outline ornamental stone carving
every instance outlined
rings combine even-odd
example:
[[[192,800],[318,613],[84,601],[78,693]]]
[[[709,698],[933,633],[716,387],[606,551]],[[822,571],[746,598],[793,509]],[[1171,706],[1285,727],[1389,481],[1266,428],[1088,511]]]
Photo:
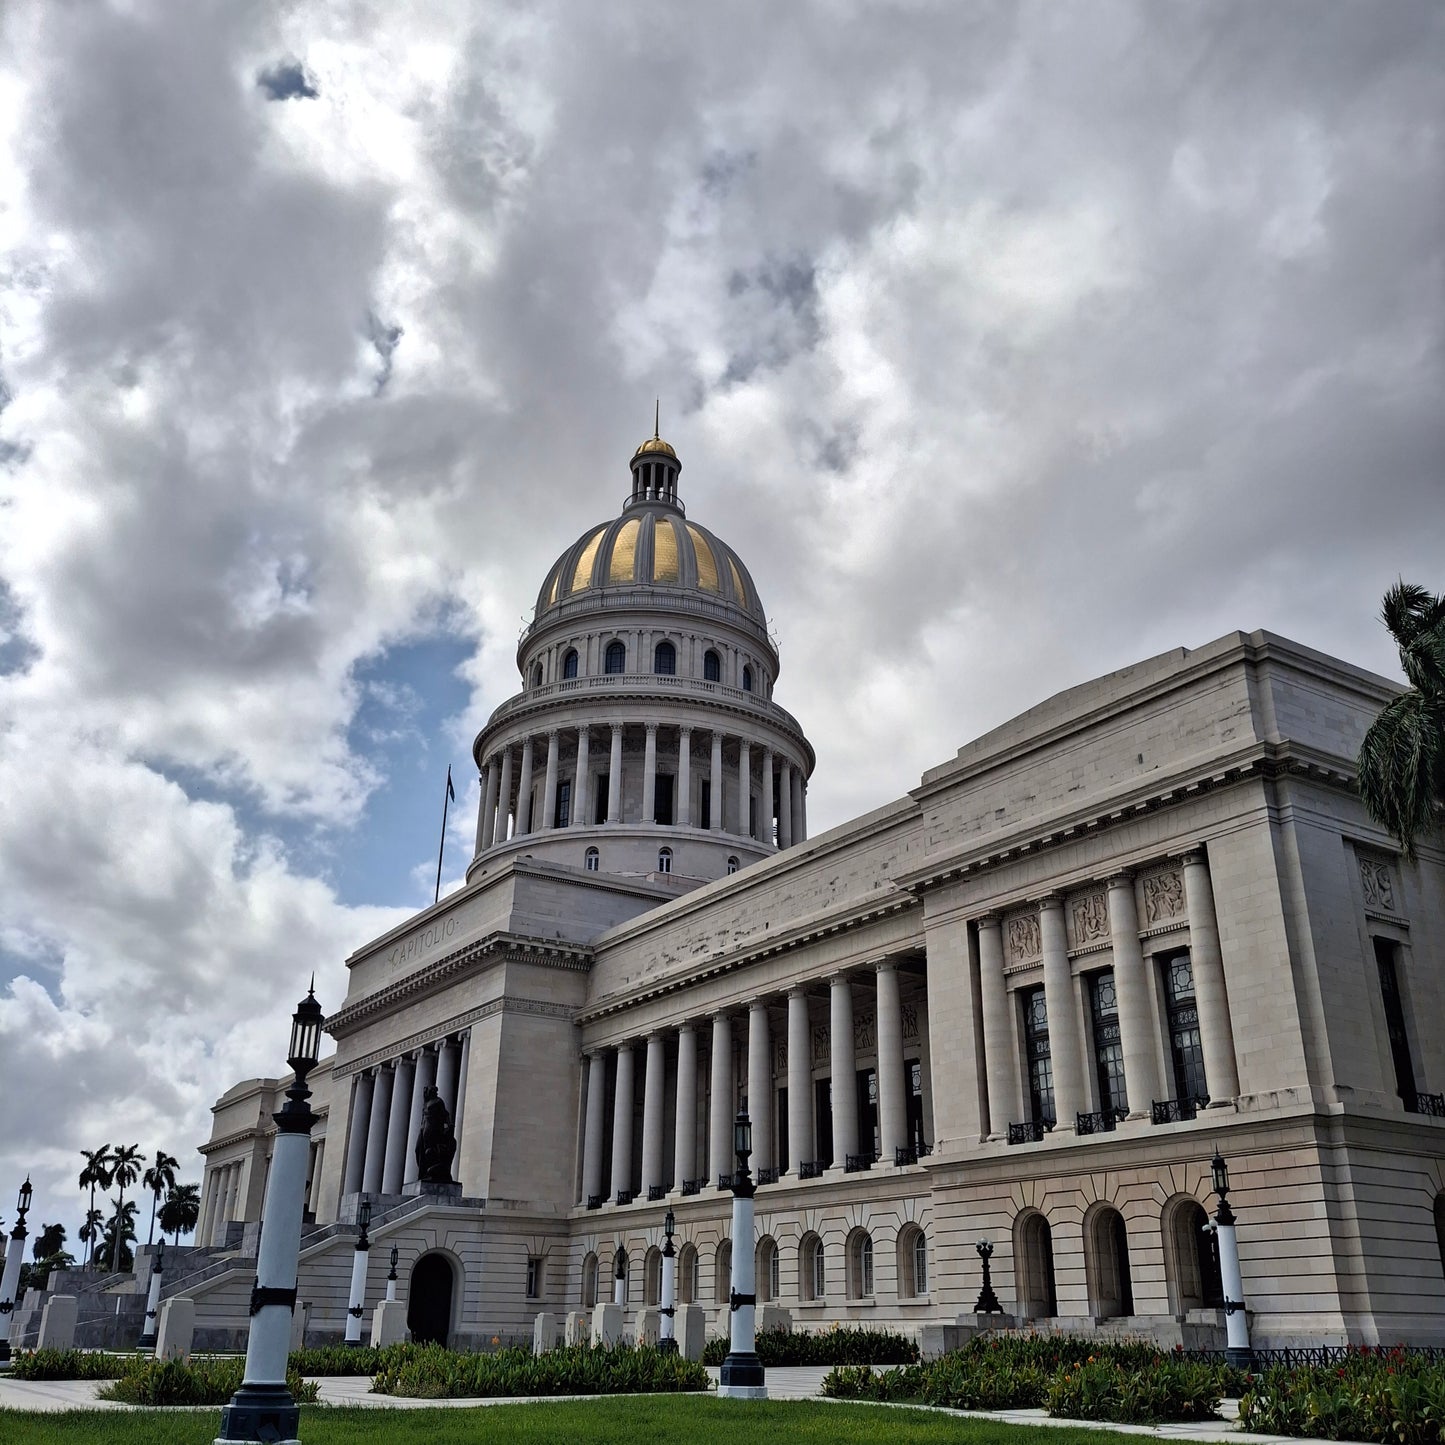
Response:
[[[1040,959],[1042,954],[1040,925],[1037,914],[1032,913],[1009,918],[1005,924],[1005,934],[1008,962],[1016,967]]]
[[[856,1051],[868,1051],[876,1048],[876,1020],[873,1012],[860,1013],[854,1020],[854,1046]]]
[[[1185,904],[1182,875],[1179,869],[1171,868],[1144,877],[1141,881],[1146,927],[1156,926],[1184,916]]]
[[[1068,904],[1069,947],[1082,948],[1091,944],[1108,940],[1110,936],[1110,927],[1106,894],[1102,891],[1072,897]]]
[[[778,1075],[786,1074],[788,1061],[788,1051],[786,1038],[779,1038],[774,1041],[774,1072]]]
[[[830,1059],[830,1029],[826,1026],[815,1026],[812,1031],[812,1051],[814,1063],[824,1063]]]
[[[1360,855],[1358,862],[1366,909],[1393,913],[1397,911],[1397,897],[1391,867],[1383,860]]]
[[[903,1004],[900,1009],[903,1037],[907,1039],[917,1039],[919,1035],[918,1013],[916,1006],[909,1004]]]

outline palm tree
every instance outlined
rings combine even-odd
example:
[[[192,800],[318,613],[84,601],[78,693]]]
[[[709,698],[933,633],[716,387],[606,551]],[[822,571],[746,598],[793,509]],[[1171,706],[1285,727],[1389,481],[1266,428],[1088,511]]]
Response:
[[[157,1210],[162,1192],[173,1189],[176,1183],[177,1159],[161,1150],[157,1150],[154,1162],[146,1171],[142,1180],[144,1187],[152,1193],[152,1210],[150,1228],[148,1235],[148,1245],[153,1244]]]
[[[134,1258],[130,1245],[136,1240],[136,1200],[124,1201],[118,1199],[113,1214],[106,1223],[102,1243],[102,1249],[110,1248],[112,1273],[132,1269]]]
[[[135,1182],[141,1172],[141,1156],[139,1144],[130,1146],[117,1146],[111,1160],[112,1181],[118,1185],[119,1189],[116,1208],[118,1216],[123,1208],[125,1187]],[[121,1241],[118,1234],[115,1240],[111,1269],[118,1273]]]
[[[89,1265],[95,1243],[101,1238],[104,1219],[103,1211],[92,1207],[87,1213],[85,1220],[78,1232],[79,1239],[87,1245],[87,1265]]]
[[[43,1226],[37,1234],[32,1246],[33,1259],[38,1262],[58,1253],[63,1249],[67,1233],[63,1224],[48,1224]]]
[[[89,1188],[90,1194],[88,1218],[96,1214],[95,1203],[95,1192],[98,1185],[103,1190],[108,1190],[112,1181],[112,1147],[108,1142],[95,1151],[80,1150],[87,1162],[79,1177],[79,1186],[83,1189]],[[98,1233],[86,1234],[82,1232],[80,1237],[91,1243],[98,1237]],[[93,1249],[87,1249],[87,1268],[92,1262]]]
[[[1445,597],[1433,596],[1419,586],[1401,581],[1384,594],[1381,617],[1398,646],[1401,665],[1411,687],[1386,705],[1366,734],[1358,757],[1358,787],[1370,816],[1396,837],[1407,860],[1415,859],[1417,837],[1435,832],[1445,806]]]
[[[179,1236],[182,1232],[189,1234],[197,1227],[200,1211],[199,1183],[185,1183],[172,1186],[160,1211],[159,1218],[163,1232],[171,1232],[175,1237],[174,1243],[178,1246]]]

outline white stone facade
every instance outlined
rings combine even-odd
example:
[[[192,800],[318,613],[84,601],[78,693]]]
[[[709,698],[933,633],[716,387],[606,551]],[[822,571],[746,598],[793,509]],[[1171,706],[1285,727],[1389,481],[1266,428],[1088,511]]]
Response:
[[[493,715],[474,750],[484,789],[477,850],[465,887],[351,957],[349,994],[328,1022],[337,1053],[314,1077],[330,1145],[318,1134],[301,1284],[314,1340],[342,1333],[358,1198],[374,1200],[367,1311],[382,1297],[389,1247],[398,1247],[402,1299],[420,1273],[454,1343],[529,1337],[539,1311],[563,1315],[611,1298],[621,1250],[627,1330],[658,1294],[663,1211],[678,1215],[679,1300],[726,1310],[731,1119],[745,1102],[754,1122],[760,1301],[784,1305],[802,1327],[845,1319],[919,1330],[969,1317],[981,1284],[975,1242],[993,1241],[993,1283],[1007,1311],[1049,1327],[1141,1331],[1192,1344],[1223,1339],[1202,1220],[1215,1148],[1228,1158],[1255,1342],[1445,1341],[1445,1137],[1444,860],[1434,847],[1406,866],[1353,794],[1353,759],[1363,732],[1393,690],[1384,680],[1266,633],[1232,634],[1196,651],[1176,650],[1059,695],[959,750],[905,797],[809,840],[803,790],[813,755],[795,720],[771,702],[778,666],[750,580],[710,532],[713,590],[683,544],[660,585],[653,533],[683,534],[674,456],[647,443],[634,460],[634,492],[619,522],[587,533],[551,570],[518,658],[525,689]],[[224,1245],[223,1222],[256,1221],[278,1081],[259,1079],[223,1095],[208,1146],[201,1243]],[[408,1193],[422,1085],[434,1081],[456,1117],[461,1200],[438,1203]],[[242,1252],[173,1287],[196,1298],[201,1332],[243,1326],[253,1265]],[[677,672],[605,671],[606,646],[622,637],[634,660],[671,641]],[[638,519],[632,574],[610,571],[622,525]],[[726,682],[699,675],[706,652],[717,651]],[[611,800],[599,823],[594,791],[605,772]],[[559,816],[562,783],[584,810]],[[722,810],[698,811],[702,778]],[[658,812],[661,776],[674,806]]]

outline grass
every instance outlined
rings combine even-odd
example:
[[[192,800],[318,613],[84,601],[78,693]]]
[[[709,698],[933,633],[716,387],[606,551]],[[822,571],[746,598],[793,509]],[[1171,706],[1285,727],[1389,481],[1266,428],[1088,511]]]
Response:
[[[518,1445],[609,1445],[613,1442],[677,1441],[692,1445],[733,1445],[785,1436],[791,1445],[855,1445],[946,1442],[950,1445],[1138,1445],[1138,1437],[1098,1429],[1014,1426],[911,1409],[805,1401],[742,1402],[692,1397],[633,1397],[466,1408],[379,1409],[328,1407],[303,1407],[300,1434],[306,1445]],[[10,1445],[212,1445],[220,1412],[78,1411],[47,1415],[0,1410],[0,1440]]]

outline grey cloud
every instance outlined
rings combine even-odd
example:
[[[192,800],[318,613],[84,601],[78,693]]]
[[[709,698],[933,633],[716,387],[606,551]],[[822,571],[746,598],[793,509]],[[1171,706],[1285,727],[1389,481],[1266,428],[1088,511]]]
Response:
[[[294,99],[316,99],[320,94],[302,63],[295,60],[279,62],[257,74],[256,83],[270,101],[282,101]]]

